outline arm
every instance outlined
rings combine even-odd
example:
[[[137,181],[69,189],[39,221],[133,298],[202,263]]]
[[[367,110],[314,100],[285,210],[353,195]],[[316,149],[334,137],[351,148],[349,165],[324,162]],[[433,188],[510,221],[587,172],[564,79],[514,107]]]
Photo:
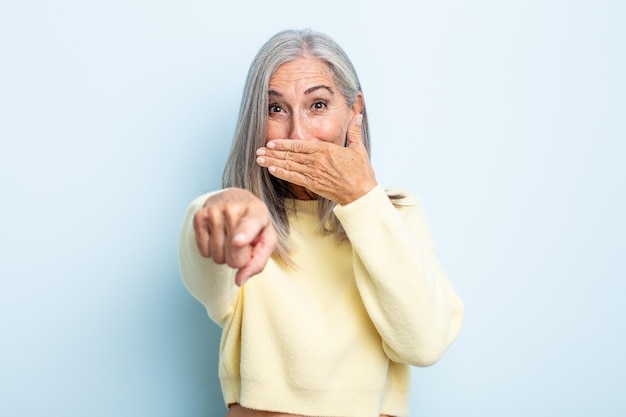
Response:
[[[231,188],[218,193],[211,193],[197,198],[188,208],[180,233],[179,260],[181,275],[188,290],[206,307],[210,317],[222,326],[231,312],[231,306],[239,286],[244,284],[247,279],[263,270],[277,243],[277,239],[267,207],[262,201],[246,190],[235,188]]]
[[[345,229],[353,248],[355,278],[366,309],[383,340],[383,348],[391,360],[419,366],[433,365],[442,355],[458,334],[463,320],[463,304],[453,289],[437,259],[425,216],[422,208],[414,197],[408,196],[397,202],[399,208],[394,207],[382,187],[378,186],[364,196],[347,205],[335,207],[335,213]]]
[[[437,361],[457,335],[463,319],[463,304],[454,292],[436,258],[424,214],[414,198],[405,199],[403,208],[397,211],[377,183],[362,138],[362,115],[357,115],[349,122],[346,148],[329,142],[288,139],[274,139],[257,151],[259,165],[267,168],[272,175],[305,188],[323,197],[343,205],[335,207],[335,214],[345,229],[354,250],[354,269],[358,287],[366,308],[384,343],[383,347],[391,360],[422,366],[430,365]]]
[[[200,210],[207,199],[217,193],[209,193],[195,199],[188,207],[179,233],[179,268],[184,285],[193,296],[204,305],[207,310],[209,317],[219,325],[223,327],[231,313],[232,305],[237,294],[239,288],[235,283],[235,275],[237,270],[225,264],[221,265],[214,262],[213,259],[202,256],[197,245],[194,227],[194,216]]]

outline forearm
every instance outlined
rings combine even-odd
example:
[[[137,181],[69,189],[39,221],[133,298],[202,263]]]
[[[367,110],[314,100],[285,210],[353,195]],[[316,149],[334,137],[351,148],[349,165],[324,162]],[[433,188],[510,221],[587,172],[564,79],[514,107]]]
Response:
[[[205,306],[211,319],[222,327],[231,312],[231,306],[239,288],[235,284],[234,276],[237,270],[225,265],[218,265],[210,258],[203,257],[198,250],[193,223],[194,214],[202,207],[204,202],[216,192],[206,194],[195,199],[188,207],[179,233],[179,263],[180,273],[184,284],[191,294]]]
[[[376,188],[350,205],[335,208],[335,213],[341,222],[352,244],[354,255],[354,267],[357,284],[367,311],[383,340],[384,347],[391,360],[422,366],[427,366],[437,361],[457,335],[463,319],[463,305],[450,284],[436,257],[424,214],[415,199],[404,199],[402,203],[408,206],[399,210],[392,205],[381,187]]]

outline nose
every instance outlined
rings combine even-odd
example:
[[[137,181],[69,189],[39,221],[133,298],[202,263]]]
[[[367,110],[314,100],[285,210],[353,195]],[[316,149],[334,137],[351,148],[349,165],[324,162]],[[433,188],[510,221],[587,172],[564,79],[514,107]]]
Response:
[[[297,139],[302,140],[307,138],[306,130],[307,132],[306,125],[306,121],[304,115],[298,114],[297,113],[292,115],[290,126],[289,139]]]

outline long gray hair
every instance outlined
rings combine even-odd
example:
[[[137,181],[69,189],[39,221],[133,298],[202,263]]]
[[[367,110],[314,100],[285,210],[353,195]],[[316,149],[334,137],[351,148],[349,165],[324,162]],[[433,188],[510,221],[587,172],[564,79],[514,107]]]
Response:
[[[264,201],[268,207],[278,236],[278,247],[274,254],[278,259],[289,265],[290,242],[288,238],[289,228],[285,199],[294,197],[287,182],[274,177],[256,163],[256,150],[265,145],[269,112],[268,86],[270,78],[279,66],[303,56],[317,58],[328,64],[337,86],[349,107],[353,104],[361,88],[355,69],[347,55],[337,43],[325,34],[307,30],[288,30],[277,33],[262,46],[250,66],[244,90],[232,147],[223,173],[222,182],[223,187],[234,187],[246,189]],[[332,211],[336,203],[318,196],[320,226],[325,233],[333,234],[340,240],[347,240],[346,233]],[[366,111],[363,107],[362,136],[363,143],[369,154],[370,148],[370,139]]]

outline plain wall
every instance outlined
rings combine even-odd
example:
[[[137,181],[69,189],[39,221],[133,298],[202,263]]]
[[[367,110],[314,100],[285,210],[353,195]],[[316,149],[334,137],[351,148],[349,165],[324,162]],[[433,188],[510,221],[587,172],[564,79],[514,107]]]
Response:
[[[413,370],[412,416],[626,416],[624,389],[626,374],[624,321],[626,206],[625,2],[616,1],[417,1],[219,2],[188,0],[0,1],[0,416],[219,416],[225,413],[217,378],[218,329],[181,284],[177,263],[177,232],[187,203],[198,194],[217,188],[230,143],[247,67],[261,44],[279,29],[309,27],[329,33],[345,48],[359,70],[373,130],[373,164],[381,185],[408,187],[419,195],[426,208],[441,260],[467,307],[466,323],[458,340],[435,367]]]

